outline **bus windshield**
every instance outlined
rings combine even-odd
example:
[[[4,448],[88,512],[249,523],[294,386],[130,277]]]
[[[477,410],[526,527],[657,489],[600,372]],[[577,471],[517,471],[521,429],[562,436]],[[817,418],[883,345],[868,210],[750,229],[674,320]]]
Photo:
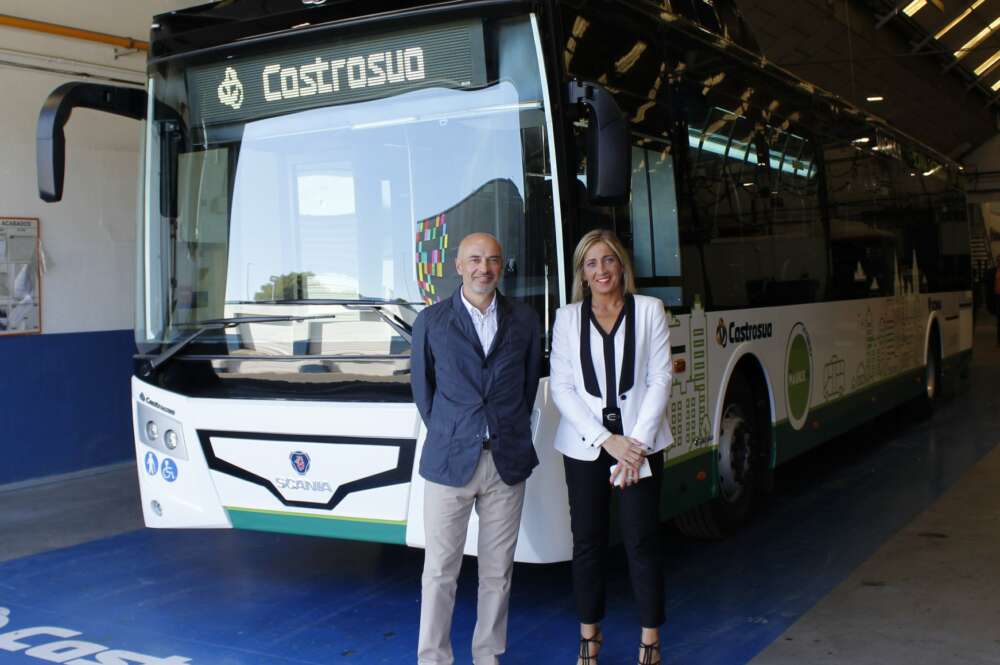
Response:
[[[541,76],[528,20],[483,23],[485,54],[485,79],[468,86],[445,81],[341,104],[296,107],[275,116],[221,119],[199,109],[196,81],[179,66],[164,67],[150,81],[156,120],[148,126],[146,224],[142,236],[140,302],[136,338],[141,350],[155,352],[204,320],[286,315],[300,320],[229,326],[199,337],[200,345],[216,342],[215,354],[252,353],[257,372],[263,360],[345,353],[405,355],[409,340],[370,311],[374,301],[405,327],[422,307],[449,297],[458,282],[453,263],[460,239],[473,231],[493,232],[504,247],[506,264],[501,288],[506,295],[528,301],[541,315],[557,306],[551,174]],[[254,102],[220,83],[218,95],[233,107]],[[291,85],[276,73],[270,77],[274,96]],[[226,80],[246,77],[236,66],[226,72]],[[274,372],[296,371],[294,364],[279,363]],[[302,317],[316,319],[328,312],[330,320],[303,324]]]

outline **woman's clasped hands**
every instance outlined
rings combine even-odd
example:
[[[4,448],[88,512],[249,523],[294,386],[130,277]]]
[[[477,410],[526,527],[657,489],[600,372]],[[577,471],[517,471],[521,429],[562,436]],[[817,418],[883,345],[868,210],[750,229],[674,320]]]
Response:
[[[645,460],[646,452],[646,447],[639,441],[630,437],[619,435],[612,435],[601,445],[619,463],[611,470],[610,483],[621,488],[636,484],[640,479],[640,468]]]

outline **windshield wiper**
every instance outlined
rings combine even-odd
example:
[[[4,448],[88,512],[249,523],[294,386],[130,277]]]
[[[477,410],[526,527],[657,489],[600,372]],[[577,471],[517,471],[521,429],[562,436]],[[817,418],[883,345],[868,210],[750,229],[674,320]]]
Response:
[[[307,298],[299,299],[249,300],[226,301],[226,305],[341,305],[398,306],[413,310],[415,306],[423,306],[424,302],[413,302],[400,299],[394,300],[362,296],[357,298],[337,298],[331,299],[321,298],[311,299]]]
[[[139,358],[147,358],[142,367],[142,376],[148,377],[177,354],[207,332],[226,328],[241,324],[248,323],[288,322],[316,319],[325,319],[336,318],[332,313],[324,315],[296,316],[251,316],[213,319],[209,319],[186,324],[196,328],[190,332],[183,335],[172,343],[169,347],[151,358],[140,355]]]
[[[357,311],[369,311],[374,313],[409,343],[412,337],[412,325],[396,315],[382,311],[381,307],[388,306],[396,306],[408,309],[416,313],[415,305],[421,305],[425,303],[400,300],[391,300],[379,298],[360,297],[355,299],[290,299],[255,301],[227,301],[226,304],[256,305],[334,305]]]

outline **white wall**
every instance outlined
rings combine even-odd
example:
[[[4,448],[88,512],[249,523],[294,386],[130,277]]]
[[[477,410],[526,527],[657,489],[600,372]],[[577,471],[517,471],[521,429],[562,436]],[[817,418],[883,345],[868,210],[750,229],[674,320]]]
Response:
[[[208,4],[208,0],[0,0],[0,13],[27,19],[52,23],[141,40],[148,40],[149,26],[154,15],[177,9],[203,4]],[[4,35],[4,45],[8,36]]]
[[[0,216],[40,217],[47,269],[42,278],[43,333],[56,333],[127,329],[133,327],[135,229],[138,207],[140,123],[87,110],[75,111],[66,128],[67,148],[66,179],[63,202],[45,205],[37,196],[35,160],[35,132],[38,113],[48,94],[63,82],[92,78],[97,82],[110,78],[141,83],[144,79],[145,53],[116,57],[115,47],[16,29],[0,28],[0,102],[3,106],[0,129]],[[179,0],[0,0],[0,13],[147,41],[153,14],[201,3]]]

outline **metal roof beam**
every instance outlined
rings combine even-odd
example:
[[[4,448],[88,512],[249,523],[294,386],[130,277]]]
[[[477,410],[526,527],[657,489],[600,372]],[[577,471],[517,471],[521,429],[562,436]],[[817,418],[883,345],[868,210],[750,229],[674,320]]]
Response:
[[[892,10],[878,19],[875,28],[877,30],[881,29],[887,23],[902,12],[911,17],[928,4],[934,5],[938,10],[943,12],[945,8],[942,0],[900,0]],[[911,6],[915,6],[913,11],[907,11]]]
[[[914,46],[912,53],[916,54],[933,40],[939,40],[961,22],[967,18],[983,4],[986,0],[975,0],[968,5],[953,19],[942,28],[935,33],[928,33],[919,43]]]
[[[913,0],[900,0],[892,10],[878,19],[875,26],[876,31],[880,29],[892,19],[897,16],[907,6],[911,4]]]

